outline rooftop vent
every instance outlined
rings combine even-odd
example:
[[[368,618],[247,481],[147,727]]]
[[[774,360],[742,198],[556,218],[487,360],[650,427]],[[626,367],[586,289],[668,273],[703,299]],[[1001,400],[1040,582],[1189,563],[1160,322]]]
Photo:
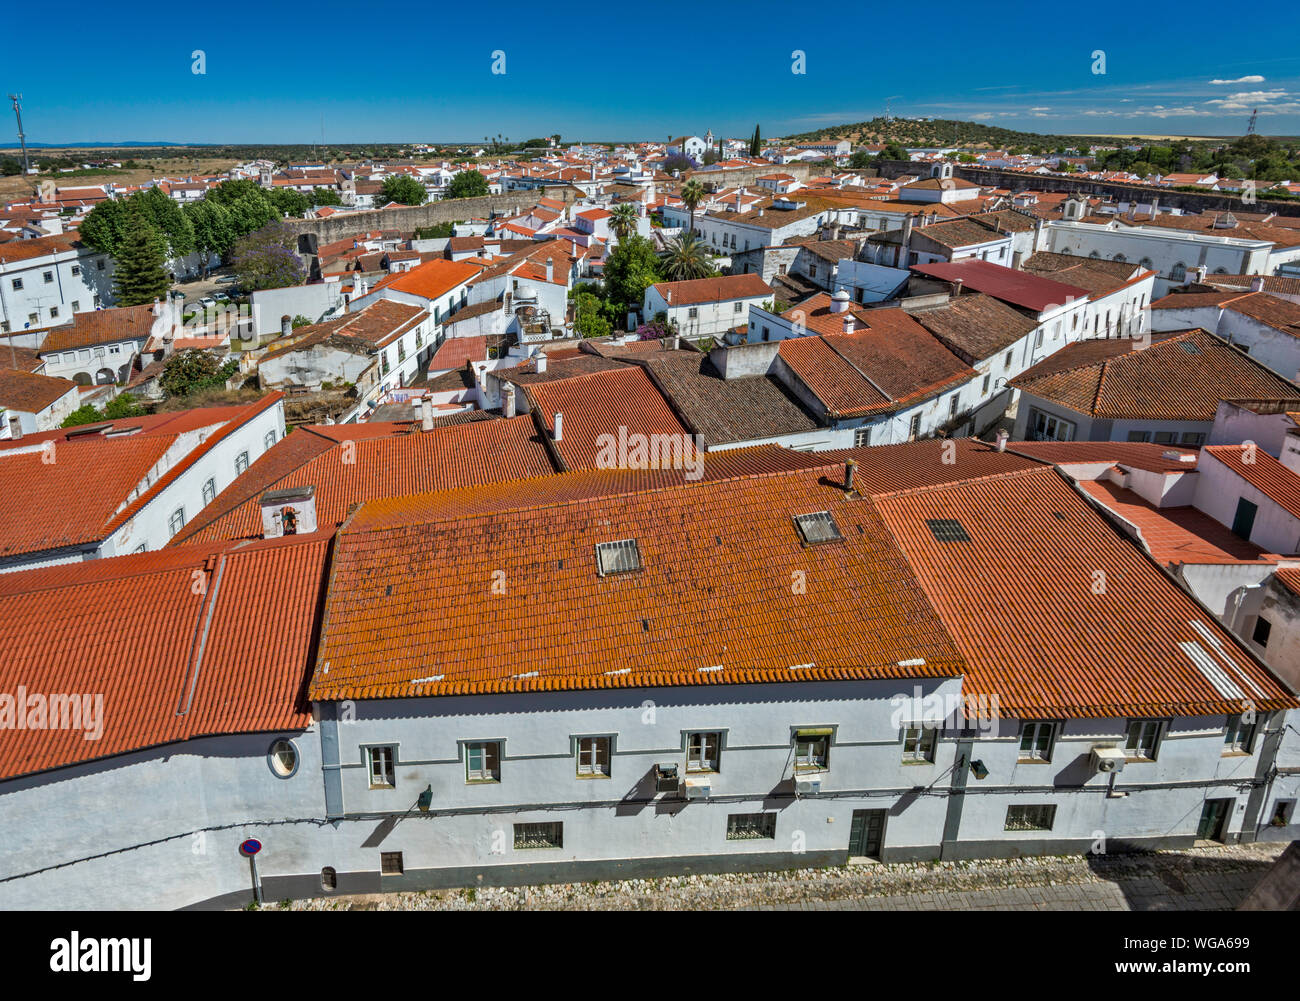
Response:
[[[264,538],[270,539],[288,535],[309,534],[316,531],[317,527],[314,486],[306,486],[264,491],[260,499]]]
[[[598,543],[595,548],[599,576],[606,576],[632,572],[642,569],[642,565],[638,545],[635,539],[626,539],[610,542]]]
[[[962,542],[971,541],[971,538],[959,521],[955,519],[926,519],[927,526],[936,541],[943,542]]]
[[[829,510],[794,516],[794,523],[805,545],[814,545],[841,540],[842,536]]]

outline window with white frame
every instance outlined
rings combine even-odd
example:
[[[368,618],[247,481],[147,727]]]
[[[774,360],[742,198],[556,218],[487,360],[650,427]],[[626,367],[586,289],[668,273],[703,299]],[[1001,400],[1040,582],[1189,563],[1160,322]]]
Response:
[[[918,413],[912,416],[909,426],[908,441],[914,441],[920,436],[922,415]]]
[[[249,467],[249,455],[247,450],[238,454],[235,460],[235,465],[236,475],[242,475]]]
[[[610,777],[610,762],[611,738],[607,736],[577,737],[577,774],[582,777]]]
[[[1144,760],[1155,761],[1161,730],[1161,720],[1132,720],[1128,726],[1125,747],[1126,757],[1130,760]]]
[[[1223,754],[1251,754],[1256,725],[1252,714],[1240,714],[1227,717]]]
[[[938,731],[936,727],[920,724],[905,727],[903,733],[902,760],[906,763],[933,763]]]
[[[175,536],[183,527],[185,523],[185,516],[184,507],[179,507],[169,515],[168,523],[171,536]]]
[[[860,427],[855,429],[854,434],[854,447],[864,447],[870,445],[871,437],[871,429],[868,427]]]
[[[202,489],[203,504],[206,506],[214,500],[217,492],[214,478],[209,478],[204,483]]]
[[[832,733],[831,728],[799,729],[795,734],[795,769],[799,771],[827,770],[829,763],[829,750]]]
[[[718,770],[719,759],[720,733],[716,731],[688,733],[687,748],[687,770],[691,772],[712,772]]]
[[[1031,762],[1050,762],[1056,728],[1056,723],[1048,721],[1027,721],[1022,724],[1019,760]]]
[[[496,741],[471,742],[465,745],[466,773],[466,782],[500,782],[500,743]]]
[[[371,788],[393,788],[395,784],[395,747],[390,745],[370,747],[366,749],[367,761]]]
[[[277,434],[275,429],[271,429],[264,437],[264,445],[265,449],[269,450],[275,445],[277,438]]]

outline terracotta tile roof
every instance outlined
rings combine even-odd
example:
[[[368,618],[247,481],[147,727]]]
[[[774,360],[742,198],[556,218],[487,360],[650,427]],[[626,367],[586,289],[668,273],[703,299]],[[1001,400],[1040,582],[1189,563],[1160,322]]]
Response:
[[[9,338],[0,337],[0,365],[19,371],[28,372],[33,372],[43,368],[44,363],[36,349],[20,347],[8,343]]]
[[[624,427],[627,434],[685,436],[688,432],[640,366],[621,365],[617,368],[554,381],[529,383],[523,388],[546,431],[553,434],[555,412],[563,415],[562,440],[553,443],[567,470],[596,468],[602,452],[602,436],[611,435],[617,438]]]
[[[76,241],[75,234],[62,234],[30,239],[11,240],[0,245],[0,264],[16,263],[21,261],[37,259],[44,256],[64,253],[78,249],[80,245]]]
[[[873,499],[917,574],[930,600],[970,665],[963,690],[968,697],[997,698],[1000,713],[1019,718],[1209,715],[1237,713],[1248,699],[1257,710],[1292,707],[1298,703],[1212,617],[1173,583],[1050,468]],[[1194,642],[1230,681],[1229,693],[1218,689],[1179,645]],[[938,542],[926,524],[929,519],[958,519],[970,541]],[[1093,587],[1104,578],[1103,594]]]
[[[311,724],[310,708],[300,699],[315,636],[329,537],[322,533],[243,547],[194,547],[90,561],[0,576],[0,690],[14,695],[21,685],[31,693],[102,693],[102,735],[94,741],[75,729],[26,730],[0,742],[0,777],[6,778],[208,735],[299,730]],[[195,644],[197,635],[206,635],[206,644]],[[196,595],[196,578],[206,584]]]
[[[483,268],[469,260],[457,261],[434,259],[402,272],[392,275],[372,287],[372,292],[382,289],[391,289],[431,300],[437,299],[480,274]]]
[[[1032,255],[1023,262],[1022,269],[1033,274],[1086,289],[1094,299],[1111,294],[1124,288],[1151,273],[1131,263],[1123,263],[1040,251]]]
[[[331,320],[302,327],[276,340],[266,348],[260,360],[275,359],[285,354],[303,350],[327,342],[345,346],[354,346],[370,353],[389,344],[428,318],[430,313],[420,306],[388,299],[379,299],[359,311]]]
[[[1241,445],[1206,446],[1203,452],[1222,463],[1249,484],[1267,496],[1294,517],[1300,518],[1300,477],[1272,456],[1260,449],[1247,450]]]
[[[1154,338],[1150,347],[1133,349],[1134,341],[1130,339],[1074,342],[1009,381],[1014,388],[1081,413],[1104,419],[1130,418],[1160,420],[1213,421],[1220,399],[1286,397],[1294,396],[1298,388],[1216,336],[1200,329]]]
[[[549,484],[603,482],[608,491],[578,489],[573,499],[539,500],[528,483],[364,506],[339,533],[331,572],[320,655],[310,690],[313,700],[624,687],[956,676],[962,660],[937,622],[870,504],[850,500],[815,469],[623,493],[618,481],[639,482],[643,473],[563,473]],[[598,542],[636,539],[643,570],[600,577],[593,553]],[[805,548],[792,521],[794,515],[830,510],[844,539]],[[808,592],[791,601],[790,574],[804,572]],[[496,570],[504,574],[505,595],[487,585]],[[491,512],[475,513],[485,493]]]
[[[1197,291],[1179,292],[1175,291],[1151,304],[1152,309],[1179,309],[1216,308],[1227,309],[1253,318],[1266,325],[1300,338],[1300,305],[1265,292],[1251,292]]]
[[[1278,583],[1294,594],[1300,595],[1300,568],[1293,567],[1277,568],[1274,576]]]
[[[568,353],[562,352],[546,352],[546,370],[541,373],[536,372],[536,358],[531,358],[514,367],[496,369],[490,374],[517,385],[524,385],[556,381],[580,375],[622,368],[620,362],[600,355],[583,352]]]
[[[461,368],[471,361],[482,361],[487,359],[488,336],[474,336],[472,337],[448,337],[429,360],[428,367],[431,372]]]
[[[913,265],[912,270],[920,274],[951,282],[961,279],[965,288],[987,294],[1011,304],[1038,312],[1076,300],[1088,298],[1088,289],[1040,277],[1036,275],[980,260],[964,260],[956,262],[946,262]]]
[[[1148,550],[1157,561],[1171,568],[1183,564],[1232,564],[1246,562],[1262,562],[1263,551],[1196,508],[1188,506],[1156,508],[1137,494],[1108,481],[1086,480],[1079,483],[1081,489],[1137,529]]]
[[[852,458],[856,463],[854,490],[866,496],[885,495],[933,487],[956,482],[1017,473],[1032,469],[1042,468],[1041,464],[1027,458],[999,452],[992,446],[977,439],[940,439],[936,438],[889,446],[876,446],[820,451],[814,454],[829,463],[841,464]]]
[[[1061,465],[1097,464],[1116,465],[1162,473],[1196,470],[1199,449],[1160,444],[1136,442],[1085,442],[1015,441],[1008,443],[1007,450],[1046,462]]]
[[[137,306],[106,309],[75,313],[72,323],[52,328],[38,350],[41,355],[113,342],[132,340],[148,340],[155,319],[151,303]]]
[[[768,297],[772,296],[772,289],[758,274],[742,274],[673,282],[659,282],[652,286],[660,295],[668,299],[671,307],[685,306],[747,298]]]
[[[76,384],[70,380],[10,369],[0,369],[0,407],[22,412],[37,413],[56,402],[65,395],[76,390]]]
[[[922,236],[942,246],[950,248],[964,247],[997,241],[1009,238],[1010,234],[998,232],[991,226],[985,226],[974,217],[965,217],[948,220],[944,220],[917,228],[913,234]]]
[[[943,344],[969,364],[974,364],[1006,350],[1034,330],[1037,325],[1035,320],[998,299],[979,293],[955,295],[945,307],[912,314],[915,320],[937,337]]]
[[[352,438],[295,464],[304,454],[278,455],[300,432],[287,436],[248,470],[252,475],[260,463],[273,459],[272,468],[258,476],[259,489],[240,501],[238,492],[225,503],[225,493],[215,501],[221,513],[173,542],[208,541],[260,537],[262,522],[258,497],[262,489],[313,485],[316,489],[317,521],[322,530],[342,523],[351,507],[360,502],[434,490],[547,475],[556,469],[529,416],[459,423],[424,432],[402,425],[404,433]],[[277,479],[271,476],[285,469]]]
[[[1266,276],[1246,275],[1229,275],[1214,274],[1206,276],[1204,284],[1236,290],[1249,290],[1256,278],[1263,281],[1263,291],[1274,294],[1300,295],[1300,277],[1294,277],[1271,275]]]
[[[670,350],[643,354],[637,363],[644,367],[678,416],[692,433],[701,435],[707,447],[812,431],[821,426],[776,377],[763,375],[723,380],[706,356],[696,351]]]

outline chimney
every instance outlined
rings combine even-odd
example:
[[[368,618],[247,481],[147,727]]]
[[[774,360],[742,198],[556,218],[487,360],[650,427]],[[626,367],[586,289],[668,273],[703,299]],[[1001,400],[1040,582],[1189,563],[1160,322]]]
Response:
[[[1264,289],[1264,278],[1261,276],[1256,276],[1251,279],[1250,288],[1252,292],[1262,292]]]
[[[853,458],[846,461],[845,478],[845,490],[851,492],[854,488],[855,472],[857,463]]]
[[[850,301],[849,293],[844,289],[839,289],[831,298],[830,309],[831,313],[838,314],[846,313],[849,309]]]
[[[281,336],[288,336],[292,331],[292,321],[290,315],[282,315],[280,323],[281,331]]]
[[[964,280],[959,277],[952,282],[952,296],[956,297],[961,295]]]
[[[1000,453],[1005,451],[1009,435],[1007,431],[1003,429],[998,431],[996,437],[996,448]]]
[[[426,395],[420,400],[421,416],[421,426],[423,431],[429,431],[433,430],[433,402],[431,396]]]
[[[846,334],[850,334],[854,332],[855,324],[853,317],[850,315],[845,315],[843,322],[843,332]]]
[[[666,304],[671,305],[672,301],[672,292],[671,288],[666,288],[664,291],[664,296]]]
[[[553,258],[548,257],[546,261],[546,280],[548,283],[552,283],[554,279],[554,265]]]
[[[553,430],[552,435],[553,441],[558,442],[562,441],[562,435],[563,427],[562,423],[563,417],[562,413],[556,412],[553,416]]]
[[[1205,265],[1200,265],[1195,270],[1195,281],[1198,283],[1204,283],[1208,270]]]
[[[548,361],[546,353],[540,350],[534,358],[535,366],[535,370],[537,374],[542,374],[546,372]]]
[[[313,485],[265,491],[260,499],[262,517],[263,537],[268,539],[297,534],[310,534],[317,530],[316,506]]]
[[[674,334],[672,337],[670,342],[672,350],[677,350],[680,348],[681,338],[680,334]]]
[[[16,415],[10,415],[8,420],[10,433],[10,440],[17,441],[22,439],[23,435],[20,416]]]
[[[503,387],[502,392],[503,405],[502,403],[503,416],[506,418],[512,418],[516,416],[516,407],[515,390],[513,384],[507,382]]]

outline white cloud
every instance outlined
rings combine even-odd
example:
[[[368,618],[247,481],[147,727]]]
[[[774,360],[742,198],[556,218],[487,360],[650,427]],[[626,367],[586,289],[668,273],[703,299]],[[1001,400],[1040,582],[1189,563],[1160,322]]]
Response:
[[[1032,107],[1028,110],[1031,112],[1045,112],[1051,109],[1048,107]]]
[[[1285,98],[1291,97],[1286,90],[1277,89],[1266,91],[1241,92],[1230,94],[1227,98],[1211,100],[1205,103],[1222,111],[1243,111],[1252,109],[1258,105],[1267,105]]]
[[[1214,79],[1209,82],[1214,85],[1227,85],[1253,83],[1262,83],[1266,79],[1262,76],[1256,75],[1250,75],[1231,80],[1219,79]]]

